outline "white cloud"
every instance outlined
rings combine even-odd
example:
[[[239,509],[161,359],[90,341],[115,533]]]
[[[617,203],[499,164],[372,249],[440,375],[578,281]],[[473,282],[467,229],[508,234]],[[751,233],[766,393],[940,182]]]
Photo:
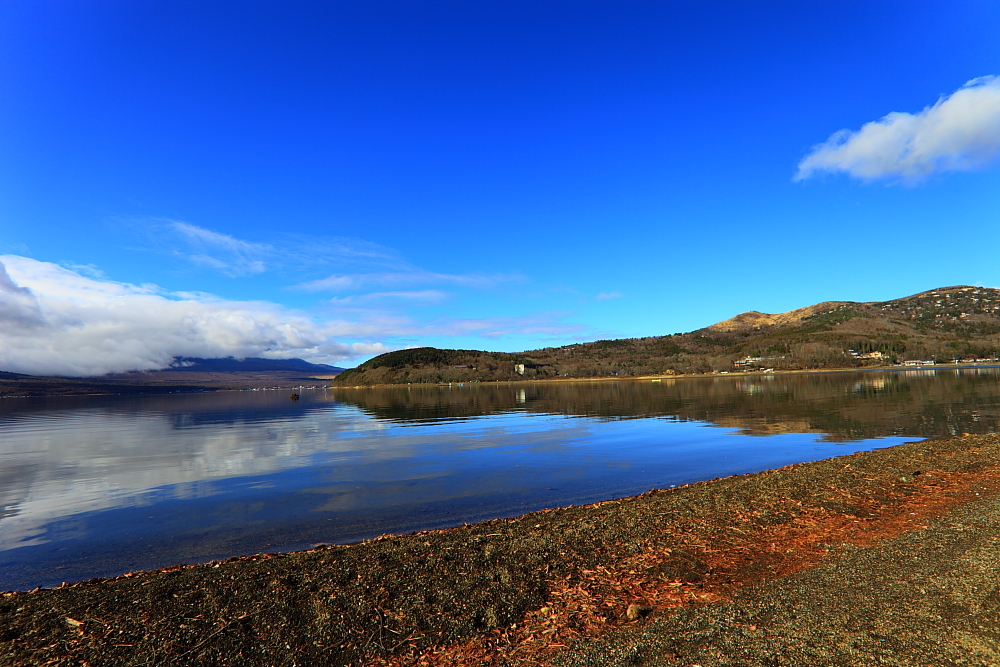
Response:
[[[344,305],[365,304],[389,301],[416,303],[439,303],[447,298],[447,293],[437,290],[429,290],[378,292],[342,297],[333,297],[327,301],[335,305]]]
[[[131,229],[143,228],[152,244],[147,248],[216,269],[230,276],[309,270],[314,274],[334,264],[341,272],[295,286],[300,291],[333,292],[309,314],[266,302],[226,300],[205,292],[171,292],[156,285],[138,285],[111,280],[97,266],[76,264],[61,266],[15,254],[0,255],[0,370],[42,375],[92,376],[106,373],[166,368],[177,357],[298,357],[321,363],[336,363],[387,352],[431,337],[496,338],[580,335],[587,327],[565,323],[566,313],[534,313],[519,317],[414,319],[404,314],[409,308],[434,306],[458,297],[460,291],[488,289],[527,280],[518,274],[454,274],[429,271],[405,262],[394,250],[352,239],[278,239],[274,245],[246,241],[184,222],[162,219],[130,221]],[[616,298],[615,292],[597,298]]]
[[[269,272],[298,272],[306,268],[314,270],[326,266],[392,267],[401,263],[397,253],[392,249],[358,239],[342,237],[310,237],[278,231],[270,234],[267,243],[248,241],[184,221],[166,218],[148,217],[117,221],[120,230],[128,236],[140,236],[139,249],[169,256],[182,261],[218,271],[230,277],[239,277]]]
[[[347,274],[335,274],[328,277],[299,284],[296,289],[312,292],[328,291],[333,292],[345,292],[375,286],[410,286],[424,284],[443,284],[475,288],[488,288],[503,282],[515,282],[521,280],[521,276],[495,274],[491,275],[475,274],[449,274],[437,273],[416,268],[406,270]]]
[[[16,331],[32,330],[40,326],[44,321],[38,301],[35,296],[29,289],[19,286],[10,277],[4,265],[0,262],[0,320],[6,328]]]
[[[0,260],[0,370],[42,375],[93,376],[107,373],[166,368],[177,357],[229,357],[301,358],[320,363],[334,363],[387,352],[428,337],[477,336],[484,338],[580,335],[587,328],[563,321],[569,312],[541,312],[522,317],[448,318],[421,322],[389,313],[369,311],[359,321],[342,317],[349,309],[330,308],[322,320],[266,302],[224,300],[204,293],[168,293],[154,285],[135,285],[87,275],[61,266],[16,255],[1,255]],[[447,296],[434,290],[362,294],[357,299],[430,302]]]
[[[267,269],[264,259],[275,251],[270,245],[248,242],[185,222],[175,221],[166,221],[167,226],[182,242],[185,247],[177,250],[188,260],[201,265],[216,269],[232,277],[254,274],[263,272]]]
[[[114,372],[166,368],[175,356],[299,358],[329,362],[389,351],[394,348],[378,342],[340,343],[332,337],[366,338],[365,333],[385,332],[385,327],[361,327],[348,322],[319,322],[271,303],[221,300],[203,295],[172,299],[154,286],[140,286],[92,278],[57,265],[14,255],[0,256],[0,370],[47,375],[88,376]]]
[[[566,323],[561,320],[567,313],[551,312],[544,312],[522,317],[469,318],[449,320],[428,325],[425,332],[435,335],[467,335],[472,334],[487,338],[499,338],[523,335],[535,336],[539,335],[562,336],[574,334],[579,335],[586,331],[586,326]]]
[[[623,298],[623,294],[616,292],[611,292],[605,293],[603,292],[596,295],[595,300],[607,300],[619,298]]]
[[[864,180],[889,179],[913,183],[937,173],[952,171],[970,171],[990,166],[1000,155],[1000,78],[989,76],[971,80],[957,91],[918,113],[892,112],[877,121],[866,123],[859,131],[842,130],[834,134],[824,143],[817,146],[800,163],[794,180],[803,180],[822,172],[842,172]]]

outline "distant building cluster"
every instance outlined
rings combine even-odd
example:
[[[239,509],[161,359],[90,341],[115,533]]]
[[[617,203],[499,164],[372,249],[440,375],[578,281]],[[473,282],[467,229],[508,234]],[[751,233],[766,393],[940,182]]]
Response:
[[[972,364],[985,363],[994,364],[998,362],[998,359],[994,358],[968,358],[966,359],[952,359],[951,363],[958,365],[963,364]],[[906,360],[901,364],[904,366],[929,366],[936,365],[936,360]]]
[[[770,357],[748,356],[732,362],[736,370],[753,371],[760,371],[769,363],[786,357]],[[882,361],[888,361],[892,358],[890,354],[877,350],[862,353],[852,349],[847,351],[851,357],[859,360]],[[910,359],[896,364],[897,366],[912,367],[932,366],[937,365],[937,361],[933,359]],[[1000,358],[970,358],[963,359],[953,359],[950,363],[959,364],[975,364],[984,363],[993,364],[1000,363]]]
[[[748,356],[733,362],[736,368],[746,368],[759,366],[765,364],[765,362],[770,362],[780,360],[785,358],[784,356],[780,357],[758,357]]]

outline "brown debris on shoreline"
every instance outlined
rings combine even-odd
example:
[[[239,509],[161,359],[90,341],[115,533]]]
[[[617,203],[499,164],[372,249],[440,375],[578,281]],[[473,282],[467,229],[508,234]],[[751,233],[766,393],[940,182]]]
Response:
[[[642,627],[652,618],[727,600],[740,588],[800,572],[855,547],[870,545],[921,529],[929,520],[964,502],[1000,489],[1000,437],[989,435],[916,443],[585,506],[549,510],[507,520],[284,555],[265,555],[197,566],[185,566],[0,597],[0,665],[303,665],[308,664],[397,666],[548,665],[566,651],[576,651],[608,635]]]
[[[565,649],[625,627],[649,613],[725,601],[736,588],[782,577],[806,569],[846,547],[870,545],[922,527],[926,521],[975,494],[974,488],[994,490],[1000,485],[1000,466],[988,470],[978,462],[961,464],[954,470],[913,471],[886,490],[884,478],[866,477],[861,488],[840,488],[830,483],[818,505],[804,505],[802,499],[783,498],[750,511],[738,509],[703,517],[674,532],[667,528],[663,533],[687,550],[646,545],[647,550],[635,556],[620,554],[612,566],[578,571],[578,578],[552,582],[546,608],[527,616],[518,627],[491,637],[477,637],[467,642],[423,652],[377,660],[374,664],[392,666],[550,665],[550,659]],[[620,612],[633,607],[645,610],[637,618]],[[781,475],[806,464],[758,474]],[[851,470],[851,464],[844,462],[842,470]]]

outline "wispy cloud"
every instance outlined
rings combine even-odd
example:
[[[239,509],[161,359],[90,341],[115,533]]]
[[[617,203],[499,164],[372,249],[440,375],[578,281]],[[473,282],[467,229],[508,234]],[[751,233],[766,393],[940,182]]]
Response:
[[[141,229],[149,241],[146,250],[166,253],[179,260],[216,270],[230,277],[241,277],[271,271],[287,275],[321,275],[333,265],[341,269],[337,273],[293,284],[292,289],[307,292],[326,292],[355,302],[385,298],[425,300],[440,299],[444,294],[440,291],[406,289],[427,286],[446,286],[475,289],[487,289],[503,283],[523,282],[525,277],[514,274],[488,274],[480,273],[458,274],[435,272],[411,264],[393,249],[359,239],[343,237],[317,238],[291,234],[277,234],[266,243],[248,241],[187,222],[162,218],[147,218],[126,223],[133,229]],[[350,293],[375,290],[368,296]]]
[[[268,268],[264,259],[274,254],[274,248],[267,244],[253,243],[197,226],[186,222],[174,221],[167,221],[166,225],[176,236],[180,242],[180,247],[175,247],[175,251],[191,262],[216,269],[227,275],[235,277],[264,272]]]
[[[343,297],[334,297],[328,300],[329,304],[346,306],[390,302],[405,302],[421,304],[427,304],[438,303],[447,299],[448,294],[442,291],[430,289],[426,290],[383,292],[376,292]]]
[[[311,292],[332,292],[339,293],[374,287],[412,286],[425,284],[449,285],[476,288],[488,288],[504,282],[513,282],[522,280],[521,276],[497,274],[490,275],[480,274],[444,274],[413,268],[408,270],[344,274],[335,274],[322,279],[305,282],[295,286],[299,290]]]
[[[280,232],[271,235],[266,243],[242,239],[182,220],[150,217],[117,221],[120,228],[141,239],[138,249],[168,255],[180,261],[215,270],[231,277],[241,277],[265,272],[298,273],[305,271],[320,273],[328,266],[351,267],[361,272],[376,267],[383,270],[401,263],[401,259],[395,250],[359,239],[344,237],[316,237]]]
[[[615,291],[616,292],[603,292],[596,295],[595,300],[607,300],[621,298],[625,295],[620,293]]]
[[[563,312],[542,312],[522,317],[469,318],[444,320],[427,324],[423,329],[423,333],[430,335],[475,335],[487,338],[496,338],[518,336],[532,336],[545,335],[556,336],[579,335],[587,330],[587,326],[565,322],[565,318],[570,314]]]
[[[958,90],[917,113],[893,112],[876,121],[866,123],[858,131],[841,130],[819,145],[800,162],[794,180],[801,181],[823,172],[841,172],[863,180],[889,179],[907,183],[914,183],[938,173],[953,171],[971,171],[987,167],[1000,157],[1000,80],[994,75],[971,80]]]

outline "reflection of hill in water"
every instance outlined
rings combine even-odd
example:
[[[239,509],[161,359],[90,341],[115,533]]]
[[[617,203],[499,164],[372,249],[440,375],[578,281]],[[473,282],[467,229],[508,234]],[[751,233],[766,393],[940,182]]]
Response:
[[[283,418],[298,418],[313,410],[329,407],[333,399],[324,391],[302,391],[298,401],[289,400],[289,389],[273,391],[227,391],[181,394],[153,394],[141,396],[115,396],[99,395],[34,397],[30,398],[8,398],[0,401],[0,421],[6,418],[21,419],[31,415],[56,412],[98,411],[113,415],[132,415],[156,413],[166,415],[179,427],[192,425],[267,421]]]
[[[933,436],[994,431],[1000,422],[1000,376],[997,369],[868,373],[834,373],[666,379],[661,382],[637,381],[467,385],[463,387],[398,386],[331,390],[336,400],[356,406],[377,418],[398,421],[463,419],[501,412],[520,411],[611,419],[658,417],[709,422],[719,426],[739,428],[756,435],[790,432],[827,433],[834,439],[847,440],[896,435]]]

